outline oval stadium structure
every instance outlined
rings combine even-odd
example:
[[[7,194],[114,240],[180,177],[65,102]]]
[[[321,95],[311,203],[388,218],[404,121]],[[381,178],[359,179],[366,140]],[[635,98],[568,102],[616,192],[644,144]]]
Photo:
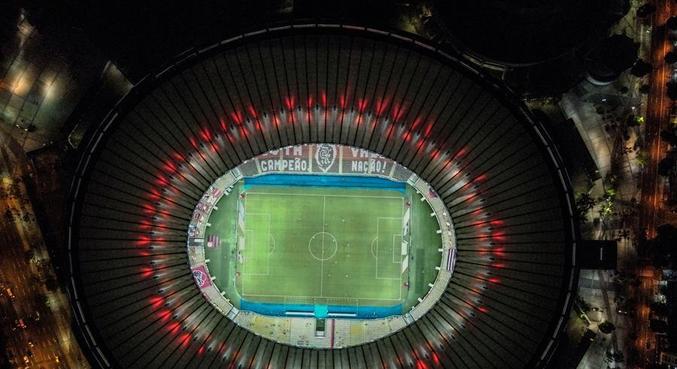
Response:
[[[91,131],[73,180],[68,235],[72,299],[76,323],[94,365],[103,368],[346,368],[539,368],[547,366],[568,316],[576,278],[575,251],[578,235],[573,219],[571,190],[559,157],[547,134],[515,97],[500,84],[456,58],[411,36],[355,26],[305,24],[268,29],[241,35],[203,49],[187,51],[161,71],[144,79]]]

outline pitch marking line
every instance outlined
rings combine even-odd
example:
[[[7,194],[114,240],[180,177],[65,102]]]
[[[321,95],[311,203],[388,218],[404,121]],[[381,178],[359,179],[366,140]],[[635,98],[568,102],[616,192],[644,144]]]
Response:
[[[263,195],[286,196],[301,196],[324,197],[330,197],[353,198],[367,198],[390,199],[398,199],[403,200],[403,197],[391,196],[380,196],[372,195],[374,196],[364,195],[333,195],[329,194],[325,195],[321,194],[299,193],[277,193],[255,192],[250,192],[247,196],[256,195]]]
[[[272,216],[268,213],[249,213],[249,215],[260,216],[267,216],[268,218],[268,241],[272,244],[272,248],[270,244],[268,246],[268,255],[272,254],[276,247],[276,241],[272,234],[271,230],[272,228]],[[249,230],[252,231],[254,230]]]
[[[325,226],[325,220],[326,200],[326,196],[323,196],[323,200],[322,221],[322,243],[321,245],[322,249],[321,268],[320,293],[320,297],[323,297],[323,288],[324,266],[324,256]],[[338,250],[338,243],[337,245],[336,244]]]
[[[283,193],[248,192],[247,197],[254,195],[291,196],[323,197],[322,250],[322,259],[324,258],[324,245],[326,213],[326,197],[347,198],[366,198],[389,199],[401,199],[403,211],[405,198],[396,196],[343,195],[332,195],[320,194],[298,193],[299,194]],[[339,297],[323,296],[323,279],[324,275],[323,268],[324,261],[321,261],[321,287],[320,296],[298,296],[265,294],[250,294],[245,292],[244,287],[244,279],[242,283],[242,296],[261,297],[305,298],[319,299],[321,298],[328,299],[345,299],[345,297]],[[372,254],[376,259],[376,279],[381,280],[402,280],[402,274],[398,272],[399,278],[387,277],[378,277],[378,237],[379,223],[381,219],[388,220],[403,220],[403,215],[399,217],[377,217],[377,237],[372,242]],[[402,297],[402,289],[398,288],[400,291],[400,297],[392,299],[381,298],[379,299],[371,298],[351,297],[351,299],[361,300],[382,301],[401,301]],[[268,216],[269,222],[268,232],[269,236],[269,241],[272,235],[270,235],[271,223],[270,214],[264,213],[246,213],[246,198],[245,200],[245,215],[264,215]],[[394,259],[395,237],[401,237],[403,235],[393,234],[392,247],[392,259]],[[251,273],[246,275],[254,276],[256,275],[265,276],[269,275],[269,258],[267,258],[267,274],[257,274]],[[374,253],[374,241],[376,241],[376,253]],[[398,262],[390,262],[396,264],[401,264],[401,260]],[[399,251],[402,245],[398,245]],[[243,275],[245,274],[243,264]],[[270,249],[268,256],[272,251]]]
[[[379,240],[378,236],[379,234],[380,222],[382,219],[391,220],[397,220],[401,221],[403,219],[400,217],[377,217],[376,238],[376,256],[375,254],[376,262],[376,272],[375,279],[380,280],[397,280],[401,281],[402,277],[399,268],[397,272],[398,277],[379,277],[378,271],[379,261],[379,254],[378,250],[380,249],[379,244]],[[394,252],[394,246],[395,245],[391,244],[391,252]],[[391,257],[391,265],[392,263],[392,255]],[[397,264],[401,265],[401,261]],[[393,239],[390,241],[394,241],[394,237]]]
[[[401,247],[402,239],[403,238],[401,234],[393,234],[392,237],[392,263],[401,265],[402,263]],[[400,240],[398,243],[396,240],[398,237]]]
[[[269,276],[270,274],[269,258],[266,258],[266,272],[264,273],[259,273],[245,272],[245,265],[249,262],[251,262],[252,258],[247,258],[247,256],[245,253],[245,260],[243,264],[243,269],[242,276]],[[246,230],[245,233],[247,238],[251,240],[257,239],[253,235],[257,233],[252,230]],[[246,249],[250,252],[252,252],[251,249]]]
[[[343,300],[347,299],[360,300],[383,301],[398,301],[402,298],[394,298],[390,299],[384,298],[376,298],[354,297],[347,297],[319,296],[281,295],[271,294],[244,294],[243,292],[243,297],[271,297],[301,299],[308,299],[306,300],[314,299],[332,299]]]
[[[242,243],[242,258],[244,259],[242,263],[242,274],[240,278],[241,284],[241,291],[244,296],[245,293],[245,278],[244,276],[246,272],[246,262],[247,262],[245,254],[244,256],[244,251],[246,240],[246,229],[243,229],[244,233],[245,233],[243,242]],[[245,194],[245,196],[239,198],[243,200],[237,200],[242,202],[242,212],[243,212],[242,216],[243,228],[247,226],[244,223],[246,219],[246,203],[247,199]],[[240,208],[238,202],[238,217],[239,215]],[[240,192],[240,196],[246,192],[244,191]],[[239,221],[239,217],[236,221],[237,222]]]
[[[271,214],[265,213],[247,213],[245,208],[245,220],[247,216],[261,217],[262,216],[267,218],[268,222],[267,232],[264,233],[265,252],[260,254],[267,256],[265,257],[266,264],[266,273],[245,273],[245,266],[248,262],[247,253],[252,253],[252,248],[247,248],[245,245],[245,260],[243,264],[243,271],[242,276],[270,276],[270,260],[272,251],[270,248],[270,242],[272,238],[271,232],[272,224]],[[258,233],[251,229],[245,229],[245,244],[248,240],[252,240],[252,244],[256,246],[259,242],[254,242],[255,237],[253,235]],[[244,282],[243,285],[243,295],[244,293]]]
[[[378,243],[378,236],[372,240],[371,245],[370,247],[372,256],[376,259],[378,259],[377,253],[375,250],[377,249]]]

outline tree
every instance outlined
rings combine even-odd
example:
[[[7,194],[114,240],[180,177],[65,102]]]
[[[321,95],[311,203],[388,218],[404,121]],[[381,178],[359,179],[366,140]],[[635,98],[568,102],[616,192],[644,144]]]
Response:
[[[641,59],[638,59],[634,64],[630,70],[631,74],[637,77],[642,77],[650,73],[652,69],[652,65]]]
[[[668,329],[668,325],[665,321],[656,319],[651,319],[650,322],[650,328],[653,332],[660,333],[666,333],[667,329]]]
[[[677,62],[677,53],[676,53],[673,51],[669,51],[665,56],[664,58],[665,62],[669,64],[673,64]]]
[[[656,237],[648,242],[646,246],[649,246],[654,257],[654,262],[659,264],[666,265],[670,260],[674,264],[677,259],[677,235],[677,228],[670,224],[662,224],[656,228]]]
[[[675,159],[671,156],[667,156],[660,161],[658,165],[658,174],[665,177],[669,176],[674,167],[675,163]]]
[[[677,100],[677,83],[673,81],[671,81],[667,83],[667,93],[668,97],[673,100]]]
[[[600,211],[600,215],[603,219],[613,214],[615,207],[616,191],[614,187],[615,180],[613,179],[608,181],[612,187],[606,189],[604,194],[599,200],[602,206]]]
[[[597,203],[595,199],[588,193],[580,193],[576,201],[576,205],[577,215],[581,218],[585,218],[587,212],[591,210]]]
[[[586,56],[586,69],[589,75],[596,80],[610,82],[616,79],[625,70],[632,67],[636,63],[639,44],[629,37],[623,34],[617,34],[609,37],[599,43],[597,47],[591,50]]]
[[[642,18],[646,17],[654,12],[655,12],[656,8],[652,3],[646,3],[641,6],[637,9],[637,13],[636,13],[638,17]]]
[[[677,135],[673,132],[669,130],[662,130],[660,133],[660,137],[669,144],[674,146],[677,145]]]
[[[576,300],[576,301],[580,307],[583,312],[589,312],[591,309],[592,308],[590,304],[581,297],[577,295]]]
[[[636,159],[637,163],[640,167],[644,167],[647,164],[648,160],[648,155],[645,150],[640,150],[642,151],[637,152],[635,159]]]
[[[651,310],[657,315],[662,316],[666,316],[669,314],[670,310],[667,305],[668,304],[662,303],[654,302],[649,306],[651,306]]]
[[[603,323],[599,324],[599,326],[598,327],[601,332],[605,334],[609,334],[613,332],[615,329],[616,328],[614,324],[608,321],[604,321]]]
[[[57,280],[54,277],[50,276],[46,278],[45,285],[48,291],[56,291],[59,287]]]
[[[28,249],[30,250],[25,251],[24,256],[26,260],[26,261],[30,261],[34,256],[34,252],[33,249]]]
[[[673,16],[669,18],[666,23],[667,28],[674,31],[675,30],[677,30],[677,17]]]

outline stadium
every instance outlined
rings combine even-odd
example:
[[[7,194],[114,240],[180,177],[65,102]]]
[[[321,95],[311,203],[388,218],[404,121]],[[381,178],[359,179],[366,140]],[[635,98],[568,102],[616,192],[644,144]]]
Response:
[[[410,36],[369,28],[330,24],[301,24],[251,32],[185,53],[134,87],[90,135],[73,181],[69,229],[70,287],[78,326],[96,364],[103,368],[534,368],[547,366],[570,308],[576,277],[575,252],[578,235],[573,219],[571,189],[559,156],[547,135],[507,89],[459,59]]]

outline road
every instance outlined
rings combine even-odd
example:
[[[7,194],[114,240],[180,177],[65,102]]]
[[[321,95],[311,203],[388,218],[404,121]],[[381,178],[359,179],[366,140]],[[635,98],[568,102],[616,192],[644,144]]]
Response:
[[[667,52],[672,49],[667,28],[665,24],[669,17],[675,15],[677,9],[670,0],[655,0],[656,10],[652,17],[653,30],[651,44],[651,62],[653,70],[650,76],[650,89],[647,106],[645,134],[645,147],[649,155],[641,181],[641,198],[639,216],[639,231],[645,231],[648,238],[653,238],[656,234],[656,227],[661,224],[664,216],[663,201],[663,188],[661,178],[658,174],[658,165],[667,149],[667,145],[660,139],[660,132],[668,126],[672,102],[667,95],[667,83],[671,75],[671,67],[665,63],[664,58]],[[639,266],[638,275],[640,279],[640,285],[638,289],[638,303],[636,311],[637,333],[636,347],[640,353],[641,363],[647,365],[655,359],[656,339],[649,327],[650,311],[650,302],[655,290],[656,283],[655,272],[651,266]],[[646,250],[638,249],[638,255],[646,257]]]
[[[637,290],[638,303],[636,311],[636,319],[638,323],[638,330],[637,334],[636,347],[640,353],[641,362],[648,366],[653,363],[656,357],[656,342],[655,335],[651,330],[649,326],[649,321],[651,317],[650,301],[656,292],[657,281],[655,277],[656,272],[652,266],[647,266],[641,269],[639,275],[640,283]]]
[[[645,145],[648,154],[648,158],[642,178],[641,205],[639,220],[640,230],[645,230],[648,238],[653,238],[656,233],[656,227],[660,224],[657,219],[662,219],[663,195],[662,181],[658,173],[658,165],[667,149],[667,144],[660,139],[660,132],[668,126],[670,111],[672,103],[666,93],[667,87],[666,85],[671,75],[671,67],[666,64],[664,60],[665,54],[672,49],[665,23],[670,16],[675,15],[675,9],[670,0],[656,0],[656,11],[653,15],[653,28],[651,52],[651,62],[653,70],[650,76],[650,89],[647,106],[645,134]]]
[[[29,168],[21,155],[16,155],[4,145],[0,145],[0,316],[0,329],[6,340],[8,356],[17,368],[89,368],[81,353],[70,328],[70,317],[68,304],[64,293],[57,290],[54,275],[47,250],[41,237],[41,233],[35,221],[34,216],[22,178]],[[46,288],[50,284],[52,291]],[[7,143],[1,139],[0,143]],[[52,283],[45,283],[50,279]]]

